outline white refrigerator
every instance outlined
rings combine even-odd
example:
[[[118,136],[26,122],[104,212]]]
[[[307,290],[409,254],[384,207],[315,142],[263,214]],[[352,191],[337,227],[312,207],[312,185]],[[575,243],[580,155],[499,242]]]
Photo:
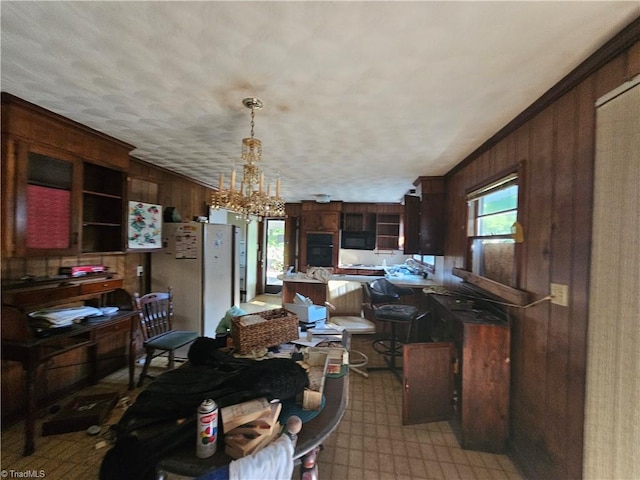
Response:
[[[240,303],[239,272],[239,236],[238,227],[232,225],[191,222],[187,223],[164,223],[162,233],[163,251],[151,253],[151,291],[165,291],[171,285],[174,295],[174,308],[173,329],[190,330],[199,332],[203,336],[215,338],[215,329],[229,308]]]

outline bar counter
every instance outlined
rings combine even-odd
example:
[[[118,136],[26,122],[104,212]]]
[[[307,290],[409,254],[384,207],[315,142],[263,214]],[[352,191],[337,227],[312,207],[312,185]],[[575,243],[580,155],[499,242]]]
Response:
[[[289,275],[279,275],[277,278],[283,281],[282,299],[283,306],[287,303],[291,303],[296,293],[298,293],[309,298],[317,305],[323,305],[326,300],[326,283],[318,279],[306,277],[304,273],[298,273]],[[335,274],[330,277],[330,281],[353,281],[363,283],[367,283],[382,278],[386,278],[392,283],[396,285],[421,290],[426,287],[440,285],[432,279],[424,279],[421,275],[378,276]]]

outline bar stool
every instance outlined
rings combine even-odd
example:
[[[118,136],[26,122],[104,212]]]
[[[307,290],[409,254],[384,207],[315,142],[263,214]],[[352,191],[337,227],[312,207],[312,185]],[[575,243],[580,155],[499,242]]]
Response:
[[[390,334],[388,338],[375,340],[372,345],[375,351],[383,355],[387,367],[372,367],[367,370],[391,370],[402,383],[401,373],[396,365],[396,357],[402,356],[402,346],[410,341],[412,328],[415,321],[427,314],[421,314],[415,306],[401,304],[397,303],[401,296],[412,295],[414,291],[410,288],[396,286],[383,277],[370,283],[364,284],[366,310],[373,314],[374,319],[379,322],[389,324],[390,328]],[[407,332],[406,341],[397,340],[397,328],[398,324],[407,326]]]
[[[413,323],[420,316],[417,308],[411,305],[393,304],[386,304],[388,305],[372,306],[376,320],[390,324],[390,338],[375,340],[372,345],[373,349],[382,355],[388,367],[376,367],[368,368],[368,370],[389,370],[402,382],[400,370],[396,365],[396,357],[402,356],[402,348],[405,343],[409,343]],[[396,328],[399,324],[407,325],[407,334],[406,341],[398,340]]]

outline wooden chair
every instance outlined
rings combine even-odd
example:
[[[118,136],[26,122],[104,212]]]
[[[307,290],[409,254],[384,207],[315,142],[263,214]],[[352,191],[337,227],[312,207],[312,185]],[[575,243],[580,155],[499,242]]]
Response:
[[[173,295],[172,290],[169,286],[168,292],[153,292],[140,297],[138,293],[134,293],[133,304],[134,310],[138,311],[141,331],[144,339],[143,345],[146,351],[146,356],[144,366],[138,382],[138,387],[142,386],[145,377],[149,376],[148,369],[152,359],[158,355],[168,351],[169,359],[168,369],[173,369],[175,365],[175,350],[193,341],[199,336],[198,332],[173,330],[172,326],[173,308]],[[160,351],[155,354],[156,350]]]

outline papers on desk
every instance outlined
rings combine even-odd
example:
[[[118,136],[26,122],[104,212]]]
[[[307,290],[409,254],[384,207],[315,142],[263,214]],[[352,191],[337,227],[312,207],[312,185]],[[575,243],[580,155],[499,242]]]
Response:
[[[92,307],[82,306],[80,307],[63,308],[53,309],[45,309],[36,311],[29,313],[29,317],[41,324],[47,325],[50,328],[69,326],[78,321],[88,317],[104,315],[100,309]]]

